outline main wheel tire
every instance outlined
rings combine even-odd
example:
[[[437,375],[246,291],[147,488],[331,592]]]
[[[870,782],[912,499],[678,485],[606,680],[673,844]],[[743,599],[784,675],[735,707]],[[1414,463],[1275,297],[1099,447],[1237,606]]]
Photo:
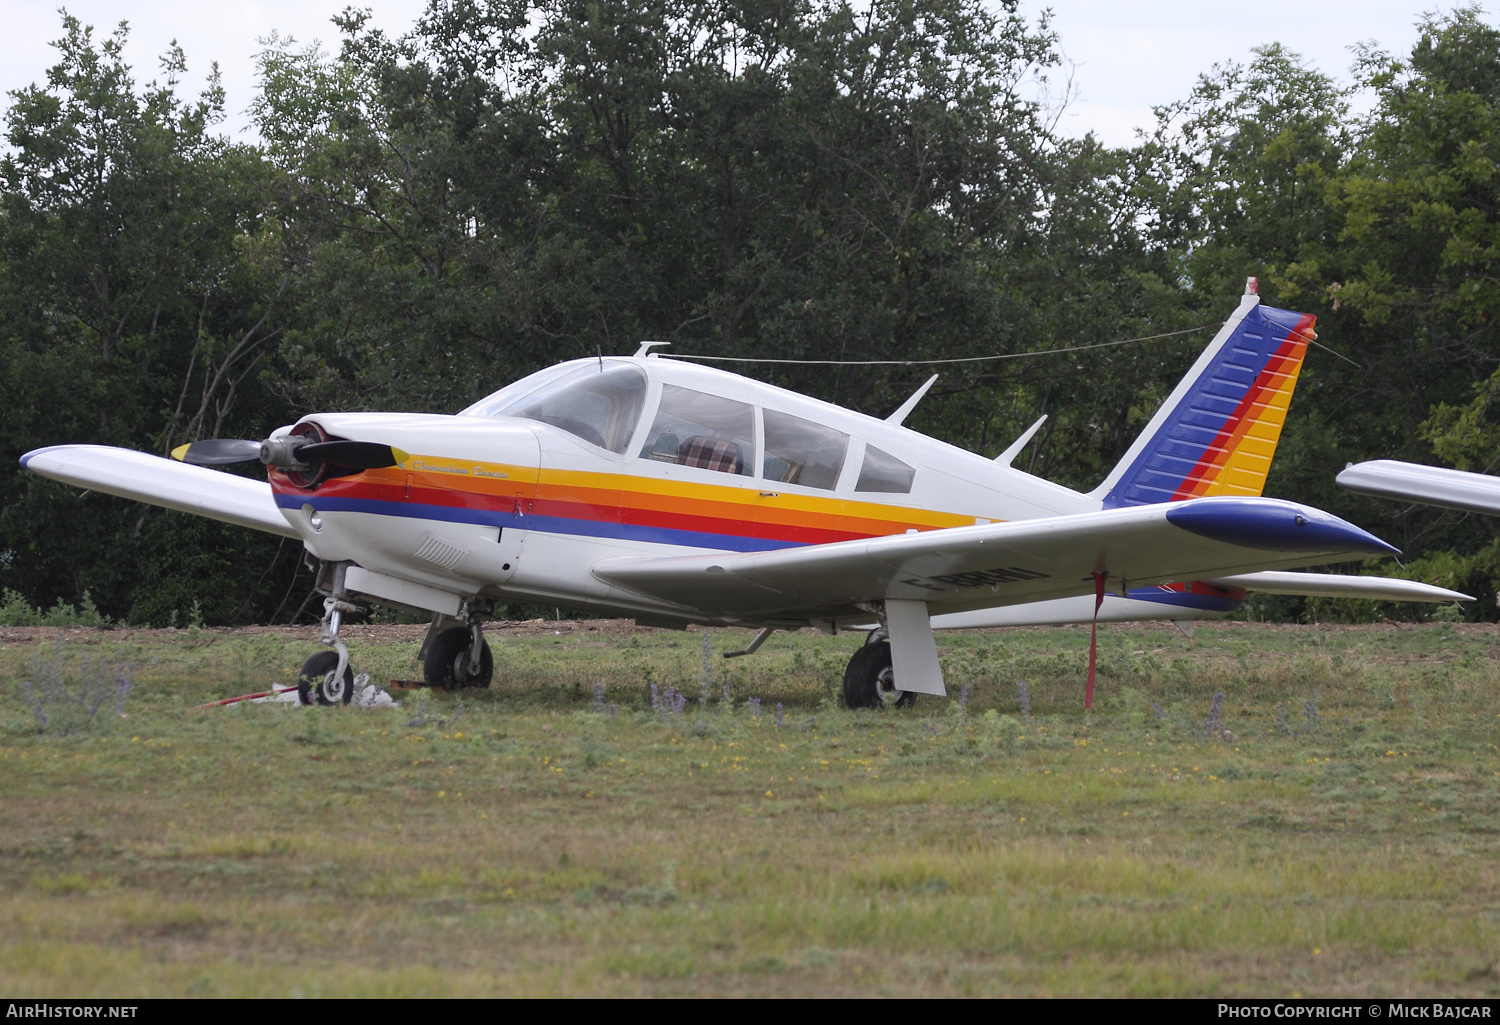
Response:
[[[448,689],[489,687],[493,676],[493,656],[487,641],[482,638],[479,665],[470,665],[471,630],[467,627],[453,627],[439,633],[429,646],[424,662],[424,680],[431,686]]]
[[[298,691],[300,702],[305,705],[316,703],[328,706],[351,702],[354,690],[352,668],[346,664],[341,680],[334,680],[339,658],[337,651],[321,651],[308,658],[302,666],[298,680]]]
[[[850,659],[844,675],[843,688],[845,703],[851,709],[883,707],[889,700],[896,708],[911,707],[916,695],[895,689],[890,644],[883,641],[863,646]]]

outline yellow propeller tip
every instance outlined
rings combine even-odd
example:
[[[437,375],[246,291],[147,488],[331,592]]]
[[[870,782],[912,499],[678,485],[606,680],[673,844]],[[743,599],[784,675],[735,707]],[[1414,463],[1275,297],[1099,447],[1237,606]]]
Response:
[[[172,449],[170,454],[172,458],[180,461],[184,460],[186,452],[190,447],[191,442]]]
[[[409,453],[399,449],[392,447],[391,451],[397,465],[402,465],[410,459]]]

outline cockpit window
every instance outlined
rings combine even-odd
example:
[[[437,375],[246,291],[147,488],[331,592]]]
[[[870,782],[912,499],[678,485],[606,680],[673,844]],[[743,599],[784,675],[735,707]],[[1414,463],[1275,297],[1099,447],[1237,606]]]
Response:
[[[626,364],[597,366],[589,363],[501,408],[485,411],[486,415],[519,417],[549,424],[612,452],[623,453],[633,434],[643,407],[646,391],[646,377],[639,368]]]
[[[910,493],[915,472],[914,468],[892,455],[871,445],[867,445],[863,463],[856,487],[857,492]]]
[[[750,475],[754,456],[754,422],[753,407],[745,403],[672,385],[664,385],[658,411],[640,454],[642,458],[740,475]]]
[[[764,409],[765,444],[764,477],[769,480],[828,490],[836,488],[850,436],[822,425],[770,409]]]

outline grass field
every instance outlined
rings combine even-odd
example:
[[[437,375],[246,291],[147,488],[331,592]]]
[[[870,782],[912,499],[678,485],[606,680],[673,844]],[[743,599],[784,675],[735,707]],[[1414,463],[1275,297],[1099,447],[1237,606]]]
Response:
[[[1101,629],[1099,702],[1083,713],[1084,628],[939,635],[952,699],[923,699],[912,711],[850,713],[837,705],[837,682],[858,638],[781,634],[748,659],[705,658],[704,634],[649,631],[614,623],[534,623],[493,630],[497,683],[484,693],[401,692],[398,710],[194,705],[290,680],[313,646],[310,630],[174,631],[0,630],[0,993],[5,996],[336,995],[1495,995],[1500,992],[1500,634],[1494,626],[1293,627],[1227,623],[1201,627],[1192,641],[1166,626]],[[23,686],[55,670],[108,682],[106,663],[134,666],[123,719],[108,699],[92,722],[40,728]],[[414,678],[421,627],[349,627],[356,664],[380,682]],[[712,631],[714,652],[744,646],[749,633]]]

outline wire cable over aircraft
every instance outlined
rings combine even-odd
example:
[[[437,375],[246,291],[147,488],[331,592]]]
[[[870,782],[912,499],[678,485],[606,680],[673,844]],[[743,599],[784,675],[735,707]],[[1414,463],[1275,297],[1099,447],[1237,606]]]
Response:
[[[727,372],[659,355],[647,342],[635,356],[577,359],[531,374],[454,415],[318,412],[260,441],[215,439],[180,447],[172,460],[117,448],[65,444],[26,453],[22,465],[54,480],[294,538],[302,543],[325,600],[321,639],[332,648],[307,659],[299,682],[304,701],[334,704],[350,700],[352,676],[341,618],[368,602],[433,614],[420,654],[428,683],[448,687],[489,686],[494,660],[481,628],[498,602],[529,601],[679,628],[690,623],[759,628],[751,653],[776,629],[870,630],[844,673],[844,697],[852,708],[945,692],[932,630],[977,626],[1223,616],[1254,590],[1432,601],[1461,600],[1465,595],[1409,581],[1276,571],[1397,551],[1372,535],[1324,511],[1260,496],[1313,326],[1313,317],[1262,307],[1252,289],[1103,484],[1086,495],[1025,473],[1010,465],[1040,422],[994,461],[901,427],[913,399],[885,421]],[[252,459],[267,466],[267,484],[208,468]]]

